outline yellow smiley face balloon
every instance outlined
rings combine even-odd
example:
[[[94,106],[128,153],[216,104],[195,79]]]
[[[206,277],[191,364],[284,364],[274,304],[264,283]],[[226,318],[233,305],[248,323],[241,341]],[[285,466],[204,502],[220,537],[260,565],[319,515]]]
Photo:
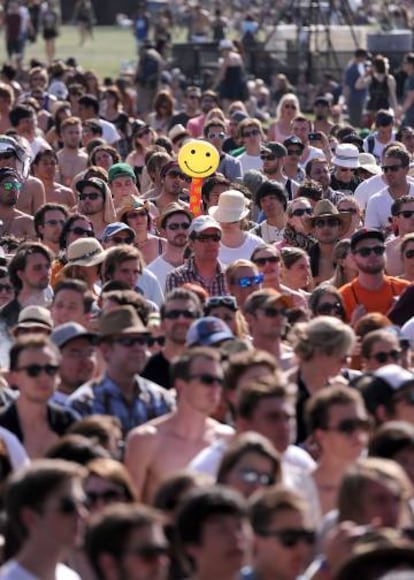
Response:
[[[205,141],[197,140],[190,140],[182,146],[178,154],[178,162],[181,169],[185,174],[193,178],[206,178],[215,172],[219,165],[220,160],[219,153],[213,145]]]

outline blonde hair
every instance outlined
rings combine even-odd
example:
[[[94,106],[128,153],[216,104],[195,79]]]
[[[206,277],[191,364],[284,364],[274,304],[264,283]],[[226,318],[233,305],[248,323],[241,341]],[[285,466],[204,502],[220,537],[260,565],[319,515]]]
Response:
[[[309,322],[299,323],[294,326],[289,337],[293,345],[295,353],[301,361],[309,361],[317,354],[324,354],[328,356],[345,356],[351,351],[355,342],[355,334],[349,325],[335,318],[327,316],[319,316]]]

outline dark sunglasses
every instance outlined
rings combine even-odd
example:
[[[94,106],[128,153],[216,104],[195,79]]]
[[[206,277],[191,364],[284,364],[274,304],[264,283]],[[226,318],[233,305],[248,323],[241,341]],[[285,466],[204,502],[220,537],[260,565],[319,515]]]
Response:
[[[220,242],[221,238],[221,234],[217,233],[218,234],[200,234],[197,236],[193,238],[193,239],[198,241],[204,243],[209,241]]]
[[[305,215],[312,215],[313,213],[313,208],[300,208],[293,210],[292,215],[292,216],[297,217],[302,217]]]
[[[130,244],[133,242],[133,238],[129,236],[129,237],[124,238],[124,237],[117,236],[113,236],[108,239],[108,240],[116,244]]]
[[[316,541],[316,535],[314,531],[303,529],[295,529],[291,529],[271,530],[261,530],[256,533],[260,536],[267,537],[273,537],[277,538],[282,545],[289,548],[294,547],[300,542],[304,542],[310,546],[314,545]]]
[[[246,288],[251,286],[254,285],[258,285],[263,282],[264,278],[264,276],[261,272],[260,274],[253,276],[240,278],[239,280],[234,281],[234,285],[235,284],[242,288]]]
[[[72,497],[68,496],[66,497],[62,497],[59,501],[57,506],[57,510],[63,515],[73,515],[79,512],[79,506],[84,506],[86,503],[86,498],[83,502]]]
[[[157,337],[149,337],[148,340],[148,345],[149,347],[153,347],[156,344],[161,347],[164,346],[165,342],[165,338],[164,336],[161,336]]]
[[[146,346],[148,345],[148,335],[141,335],[137,336],[126,336],[120,337],[114,340],[114,342],[124,347],[130,348],[131,347],[135,345]]]
[[[414,216],[414,211],[408,210],[403,210],[398,213],[398,216],[402,216],[403,218],[408,219]]]
[[[245,468],[240,470],[239,475],[241,480],[245,483],[254,485],[257,484],[264,486],[269,486],[274,485],[275,481],[275,476],[252,469]]]
[[[337,426],[329,428],[326,430],[334,431],[346,435],[352,435],[355,431],[360,430],[368,432],[371,428],[371,422],[367,419],[355,418],[353,419],[345,419],[339,422]]]
[[[56,375],[59,370],[59,366],[55,365],[48,364],[44,365],[40,365],[35,363],[29,365],[15,369],[18,371],[24,371],[29,377],[34,378],[38,377],[44,371],[48,376],[52,377]]]
[[[200,374],[190,375],[188,380],[197,379],[202,383],[207,386],[211,386],[215,384],[220,384],[218,385],[222,386],[224,381],[222,377],[217,377],[217,376],[206,373],[202,373]]]
[[[339,219],[335,218],[328,218],[324,219],[315,219],[314,223],[316,228],[331,227],[336,227],[340,225],[340,223]]]
[[[379,364],[383,364],[387,362],[389,360],[396,362],[400,359],[401,355],[401,351],[396,349],[394,349],[388,352],[382,351],[372,355],[371,356],[370,358],[372,358],[378,362]]]
[[[105,490],[107,491],[98,492],[88,491],[86,492],[87,500],[88,505],[95,505],[100,501],[106,504],[113,502],[125,496],[121,491],[115,490]]]
[[[242,137],[247,138],[247,137],[256,136],[260,134],[260,131],[257,129],[252,129],[254,130],[244,132],[242,135]]]
[[[280,315],[281,316],[286,316],[287,312],[286,308],[277,309],[277,308],[268,306],[270,307],[263,308],[263,311],[266,317],[275,318]]]
[[[169,550],[167,545],[148,544],[128,550],[124,553],[129,553],[139,557],[144,560],[148,563],[154,562],[161,557],[165,557],[169,554]]]
[[[406,250],[404,254],[404,257],[408,259],[412,259],[414,256],[414,249],[410,249],[412,250]]]
[[[359,249],[354,250],[353,254],[358,254],[362,257],[367,257],[371,255],[372,253],[378,256],[382,256],[384,254],[385,250],[385,246],[375,246],[373,247],[363,247]]]
[[[266,161],[272,161],[276,159],[277,157],[275,155],[263,153],[264,154],[260,154],[260,156],[261,160]]]
[[[238,309],[237,304],[236,298],[232,296],[214,296],[207,299],[206,308],[225,306],[235,311]]]
[[[319,305],[316,309],[317,314],[324,315],[329,315],[333,313],[339,315],[339,314],[343,314],[343,309],[340,303],[338,302],[339,303],[332,304],[328,303],[322,304]]]
[[[303,150],[301,149],[288,149],[288,156],[301,156]]]
[[[271,263],[273,264],[280,263],[280,257],[278,256],[268,256],[270,257],[255,258],[252,262],[261,267],[265,266],[266,263]]]
[[[184,223],[172,223],[166,226],[167,228],[168,229],[172,231],[176,231],[180,229],[184,230],[184,231],[189,229],[190,225],[189,221]]]
[[[68,231],[80,236],[94,237],[94,231],[89,229],[85,229],[80,227],[75,227],[68,230]]]
[[[79,196],[79,200],[81,200],[81,201],[89,199],[89,200],[94,201],[102,197],[102,194],[98,193],[80,193]]]
[[[11,285],[5,284],[1,284],[0,282],[0,292],[11,292],[13,291],[13,287]]]
[[[149,215],[147,210],[145,209],[144,209],[140,211],[135,211],[126,213],[125,216],[126,219],[134,219],[138,217],[143,216],[147,217]]]
[[[173,310],[166,311],[163,316],[164,319],[168,319],[175,320],[179,318],[181,316],[185,318],[191,320],[195,320],[193,319],[197,318],[197,313],[193,311],[189,310],[171,309]]]
[[[382,166],[381,168],[383,172],[384,173],[393,172],[393,173],[398,171],[399,169],[403,167],[403,165],[401,164],[392,164],[394,165]]]

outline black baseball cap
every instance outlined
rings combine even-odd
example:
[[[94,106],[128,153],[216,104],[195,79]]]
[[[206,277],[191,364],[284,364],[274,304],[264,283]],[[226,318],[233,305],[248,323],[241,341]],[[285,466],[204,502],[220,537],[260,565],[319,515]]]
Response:
[[[287,150],[285,146],[280,143],[276,142],[269,142],[264,144],[261,148],[261,152],[264,153],[269,153],[273,155],[277,158],[281,158],[287,155]]]
[[[286,139],[283,143],[283,145],[287,148],[292,145],[301,147],[302,149],[302,151],[305,147],[301,140],[301,139],[296,136],[293,135]]]
[[[351,237],[351,250],[353,251],[359,242],[365,239],[376,239],[385,244],[385,238],[383,233],[381,230],[373,228],[361,228],[354,233]]]

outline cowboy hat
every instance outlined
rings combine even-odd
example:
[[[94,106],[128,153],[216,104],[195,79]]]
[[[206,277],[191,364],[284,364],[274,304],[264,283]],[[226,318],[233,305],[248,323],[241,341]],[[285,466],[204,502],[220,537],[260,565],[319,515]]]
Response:
[[[333,217],[337,218],[341,226],[342,232],[346,232],[351,224],[352,218],[352,213],[344,211],[339,212],[338,208],[333,203],[326,199],[322,199],[316,203],[313,215],[301,218],[304,225],[305,233],[309,234],[314,229],[316,220],[326,217]]]

